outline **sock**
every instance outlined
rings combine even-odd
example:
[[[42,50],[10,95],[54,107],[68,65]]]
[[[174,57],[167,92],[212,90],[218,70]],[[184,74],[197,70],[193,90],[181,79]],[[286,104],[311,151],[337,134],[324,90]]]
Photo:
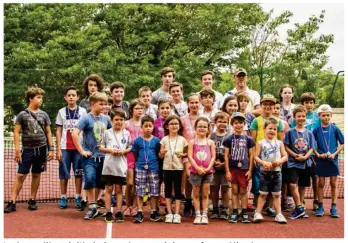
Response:
[[[151,213],[153,213],[157,211],[157,209],[151,209]]]
[[[200,211],[195,211],[196,216],[201,216],[201,215]]]
[[[203,211],[202,216],[208,217],[207,216],[208,210],[206,209],[204,210]]]
[[[233,213],[238,214],[238,209],[233,209]]]
[[[318,202],[318,205],[321,209],[323,206],[323,202]]]
[[[332,203],[331,206],[331,208],[336,208],[336,203]]]
[[[65,198],[66,200],[67,196],[66,194],[65,194],[61,194],[61,198]]]

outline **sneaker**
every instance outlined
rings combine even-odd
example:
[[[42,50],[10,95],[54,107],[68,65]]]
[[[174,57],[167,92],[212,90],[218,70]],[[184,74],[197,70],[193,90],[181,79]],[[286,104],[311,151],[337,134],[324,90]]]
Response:
[[[267,207],[265,210],[267,216],[274,217],[276,216],[276,213],[274,209],[270,207]]]
[[[160,196],[159,199],[159,205],[162,206],[166,206],[166,201],[164,197]]]
[[[113,223],[114,221],[112,212],[107,212],[105,215],[105,220],[104,218],[105,222],[109,223]]]
[[[197,215],[194,220],[193,223],[194,224],[198,224],[196,225],[201,224],[201,222],[202,216],[198,215]]]
[[[309,216],[306,212],[305,210],[304,216],[303,214],[302,218],[309,218]]]
[[[324,214],[324,208],[322,207],[318,207],[315,213],[315,216],[320,217],[322,217]]]
[[[116,196],[113,194],[111,197],[111,207],[115,207],[116,205]]]
[[[86,220],[90,220],[98,216],[99,212],[98,212],[97,208],[93,207],[94,208],[90,207],[89,206],[88,211],[85,215],[84,218]]]
[[[209,224],[208,217],[207,215],[203,215],[201,218],[201,223],[202,225],[206,225]]]
[[[139,210],[134,218],[133,223],[142,223],[143,221],[144,215],[143,217],[143,212],[140,211]]]
[[[173,214],[167,214],[165,217],[165,223],[172,223],[173,221],[173,216],[174,218]]]
[[[336,207],[332,207],[330,210],[330,216],[333,218],[339,218],[338,209],[337,211]]]
[[[120,211],[116,212],[115,217],[115,222],[124,222],[124,218],[122,213],[123,212]]]
[[[105,201],[101,198],[97,200],[97,206],[100,208],[105,208]]]
[[[133,216],[133,217],[137,215],[138,209],[137,207],[133,207],[131,212],[131,216]]]
[[[12,202],[14,201],[10,200],[4,210],[4,213],[10,213],[16,211],[16,204]]]
[[[263,218],[262,214],[258,213],[255,213],[254,216],[253,222],[256,223],[258,223],[262,222],[264,218]]]
[[[75,198],[75,206],[76,208],[80,208],[81,206],[81,202],[82,198],[79,196]]]
[[[232,213],[229,219],[229,223],[237,223],[238,219],[238,214],[236,213]]]
[[[76,210],[80,211],[85,211],[87,207],[87,201],[83,200],[81,202],[81,206]]]
[[[184,216],[191,216],[192,200],[193,199],[186,199],[184,206],[183,212]]]
[[[243,215],[242,213],[242,223],[250,223],[249,217],[248,214],[244,213]]]
[[[318,200],[314,200],[313,203],[313,211],[315,211],[319,208],[319,204]]]
[[[30,199],[28,202],[28,209],[31,210],[37,210],[38,208],[37,204],[35,199]]]
[[[304,216],[305,215],[305,211],[304,211],[303,207],[296,207],[291,213],[288,218],[291,219],[296,219]]]
[[[152,212],[150,216],[150,220],[154,222],[161,222],[162,220],[162,219],[159,214],[157,210],[153,212]]]
[[[62,210],[63,209],[67,208],[67,198],[63,197],[61,198],[60,198],[59,202],[59,206]]]
[[[132,207],[130,207],[126,208],[126,210],[124,212],[124,216],[127,217],[131,217],[132,215]]]
[[[274,220],[275,221],[280,224],[286,224],[287,222],[287,221],[284,216],[280,213],[278,214],[277,214]]]
[[[247,207],[247,211],[250,212],[254,212],[255,210],[255,206],[253,206],[253,205],[248,203]]]
[[[287,203],[286,202],[282,202],[281,205],[281,210],[285,212],[290,212],[291,210],[291,209]]]
[[[181,216],[178,214],[174,214],[173,223],[176,224],[180,224],[181,222]]]
[[[213,210],[211,215],[210,218],[211,219],[219,219],[219,214],[218,210]]]
[[[223,220],[227,220],[228,219],[228,215],[227,208],[223,208],[220,214],[219,219]]]

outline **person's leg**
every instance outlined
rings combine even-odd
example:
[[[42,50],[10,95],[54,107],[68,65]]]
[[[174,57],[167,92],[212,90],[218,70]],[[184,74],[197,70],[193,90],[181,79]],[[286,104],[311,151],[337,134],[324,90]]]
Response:
[[[203,212],[203,216],[207,216],[208,210],[209,199],[209,195],[210,183],[203,183],[202,188],[202,204]]]
[[[337,176],[331,176],[330,179],[331,193],[332,203],[336,204],[337,200]]]
[[[175,204],[175,214],[179,214],[180,212],[181,203],[182,195],[181,191],[182,175],[182,171],[178,171],[180,170],[174,172],[173,176],[174,174],[173,182],[174,186]]]
[[[11,196],[11,200],[15,203],[17,197],[22,188],[24,182],[26,177],[27,177],[27,174],[22,174],[18,173],[16,177],[15,181],[13,185]]]
[[[134,179],[134,171],[133,169],[129,169],[127,170],[127,174],[126,181],[127,181],[125,194],[126,196],[126,204],[127,208],[131,207],[133,204],[133,197],[134,191],[133,193]]]
[[[32,173],[31,191],[31,198],[34,199],[36,198],[37,193],[40,183],[41,173]]]
[[[107,212],[111,212],[111,196],[114,186],[115,185],[106,185],[105,188],[105,207]]]
[[[200,216],[200,190],[201,186],[199,185],[197,186],[193,186],[192,192],[193,198],[193,203],[196,214],[196,215],[199,214]]]
[[[231,191],[232,195],[231,200],[232,202],[232,206],[233,212],[238,212],[238,200],[239,188],[238,184],[234,183],[232,183]]]
[[[168,214],[172,214],[171,199],[172,193],[173,177],[172,171],[164,170],[163,173],[164,173],[164,177],[165,193],[165,198],[166,206]]]
[[[265,204],[266,197],[268,193],[266,194],[260,194],[258,198],[257,206],[256,211],[257,213],[261,214],[263,208],[264,202]]]

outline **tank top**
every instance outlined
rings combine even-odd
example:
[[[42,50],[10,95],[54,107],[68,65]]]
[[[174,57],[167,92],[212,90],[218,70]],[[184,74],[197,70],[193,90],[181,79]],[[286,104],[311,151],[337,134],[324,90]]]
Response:
[[[207,168],[209,165],[211,158],[211,154],[210,147],[208,143],[208,141],[206,138],[206,144],[204,145],[199,145],[196,139],[193,147],[193,158],[196,163],[199,167]],[[190,168],[190,172],[194,174],[196,174],[198,173],[196,169],[192,166]],[[212,167],[211,170],[208,172],[213,174],[214,170]]]

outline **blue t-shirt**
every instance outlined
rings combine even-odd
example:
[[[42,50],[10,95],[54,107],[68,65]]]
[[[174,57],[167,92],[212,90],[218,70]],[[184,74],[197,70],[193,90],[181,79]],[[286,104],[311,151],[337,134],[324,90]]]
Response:
[[[236,168],[243,169],[245,170],[249,168],[249,149],[254,147],[255,145],[254,141],[250,136],[244,135],[236,135],[232,134],[224,140],[223,144],[224,146],[230,149],[229,160],[229,168]],[[241,166],[238,166],[239,162],[241,163]]]
[[[305,155],[310,149],[315,147],[315,140],[312,132],[306,130],[303,132],[299,132],[294,128],[287,131],[284,138],[284,144],[288,146],[293,152],[297,154],[301,154]],[[306,160],[308,161],[299,162],[289,155],[288,156],[288,162],[287,167],[290,168],[294,168],[305,169],[307,163],[307,167],[311,167],[312,161],[310,157]]]
[[[105,157],[105,154],[99,151],[98,148],[98,144],[101,140],[103,132],[112,127],[110,120],[108,117],[102,114],[98,117],[93,116],[90,112],[88,115],[81,117],[79,121],[78,120],[77,128],[82,131],[83,131],[83,141],[82,145],[84,150],[92,152],[92,156],[93,158],[98,157]]]
[[[134,152],[137,156],[136,164],[136,168],[144,170],[144,169],[146,162],[145,161],[147,157],[147,163],[149,171],[158,172],[159,168],[158,161],[158,154],[160,150],[160,139],[156,137],[152,136],[151,140],[149,141],[146,140],[141,137],[136,138],[132,147],[131,152]]]
[[[317,112],[312,111],[312,112],[306,114],[306,121],[305,126],[306,130],[312,131],[316,128],[321,126],[321,121],[317,113]],[[290,125],[291,128],[295,128],[296,124],[296,121],[293,119]]]

